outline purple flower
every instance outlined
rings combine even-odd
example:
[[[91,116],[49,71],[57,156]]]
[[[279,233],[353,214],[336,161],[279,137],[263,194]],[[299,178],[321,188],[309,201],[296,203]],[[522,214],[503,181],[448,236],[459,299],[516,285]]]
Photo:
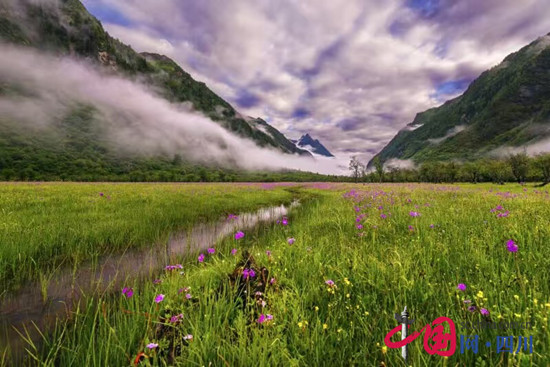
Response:
[[[266,318],[264,314],[261,314],[257,321],[257,322],[261,324],[261,323],[265,322]]]
[[[131,298],[133,295],[133,290],[132,288],[124,287],[122,291],[122,294],[126,296],[127,298]]]
[[[429,224],[431,225],[428,227],[433,228],[436,226],[434,224]]]
[[[326,280],[325,282],[329,287],[333,287],[335,285],[334,281],[329,279],[330,280]]]
[[[461,283],[459,283],[457,287],[457,289],[461,291],[465,291],[466,289],[467,288],[465,284]]]
[[[355,227],[360,230],[361,229],[363,229],[363,225],[361,224],[359,224]]]
[[[153,279],[153,284],[157,285],[158,284],[162,283],[162,280],[160,279],[155,279],[154,281]]]
[[[287,226],[288,224],[288,219],[285,217],[283,217],[282,222],[281,222],[283,226]]]
[[[234,239],[235,237],[235,240],[238,240],[244,237],[244,233],[241,231],[237,231],[239,232],[236,232]]]
[[[477,308],[475,307],[477,306],[472,306],[474,305],[468,307],[468,311],[473,312],[475,312]]]
[[[157,303],[157,304],[163,301],[165,297],[166,296],[162,294],[158,294],[153,301]]]
[[[205,255],[201,253],[198,257],[198,259],[199,263],[200,263],[204,262],[205,256]]]
[[[256,274],[254,270],[252,269],[250,269],[249,272],[249,276],[252,278],[254,278]]]
[[[466,304],[470,304],[471,302],[471,300],[464,300],[463,302]]]
[[[248,269],[244,269],[243,272],[243,278],[246,279],[249,277],[249,271]]]
[[[192,295],[188,293],[187,293],[185,297],[188,299],[191,299],[192,297]]]
[[[270,257],[272,253],[271,252],[270,250],[266,250],[266,254],[269,258]]]
[[[99,194],[100,197],[103,197],[104,195],[103,191],[102,193],[101,191]]]
[[[171,324],[172,323],[175,323],[179,321],[181,319],[183,319],[183,314],[179,314],[179,315],[172,316],[170,319]]]
[[[213,254],[215,253],[215,249],[213,248],[208,248],[207,250],[208,254]]]
[[[485,308],[481,308],[480,311],[482,315],[487,316],[490,314],[488,310]]]
[[[417,217],[420,216],[420,213],[419,213],[415,211],[412,211],[408,214],[413,217]]]
[[[288,238],[287,241],[289,245],[290,245],[294,244],[295,240],[294,238]]]
[[[414,231],[414,227],[411,225],[408,226],[409,231]]]
[[[150,343],[145,346],[149,349],[154,349],[158,347],[158,344],[156,343]]]
[[[386,214],[382,214],[379,216],[383,219],[386,219],[387,217],[387,215]]]
[[[511,239],[507,241],[507,250],[514,253],[518,251],[518,247],[512,239]]]
[[[271,278],[270,283],[271,285],[275,283],[276,279],[275,278]]]

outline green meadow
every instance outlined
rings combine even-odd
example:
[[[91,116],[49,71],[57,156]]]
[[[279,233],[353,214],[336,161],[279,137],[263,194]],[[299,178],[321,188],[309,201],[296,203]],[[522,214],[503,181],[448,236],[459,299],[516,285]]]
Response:
[[[144,281],[127,276],[123,287],[85,297],[37,341],[29,341],[26,353],[30,364],[46,366],[318,366],[549,366],[550,338],[548,319],[550,311],[550,197],[546,189],[515,185],[337,184],[264,185],[260,184],[5,184],[1,185],[0,250],[0,279],[13,289],[66,263],[77,264],[90,257],[121,251],[130,247],[159,246],[173,232],[189,229],[195,224],[299,199],[300,204],[279,220],[235,233],[194,253],[186,254]],[[425,331],[408,345],[409,359],[405,365],[398,349],[388,348],[383,340],[398,324],[394,317],[406,305],[413,320],[409,335],[442,316],[452,320],[456,329],[450,340],[455,342],[454,354],[446,357],[424,350]],[[481,321],[495,326],[500,322],[531,322],[530,330],[463,330],[461,324]],[[478,346],[461,352],[461,336],[478,338]],[[2,361],[8,365],[12,353],[6,349]],[[427,341],[431,346],[438,337],[435,332]],[[502,343],[507,336],[512,336],[513,345]],[[443,333],[451,333],[448,321]],[[391,340],[400,340],[399,331]]]

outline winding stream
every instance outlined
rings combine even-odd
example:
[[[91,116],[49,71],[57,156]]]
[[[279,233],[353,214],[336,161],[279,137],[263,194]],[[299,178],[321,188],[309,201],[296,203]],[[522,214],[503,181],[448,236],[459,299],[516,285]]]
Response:
[[[76,268],[65,268],[55,272],[48,282],[34,282],[3,298],[0,307],[0,362],[4,350],[8,347],[16,361],[23,362],[25,351],[28,346],[16,330],[25,334],[25,328],[34,342],[39,343],[40,335],[34,326],[35,325],[42,331],[54,325],[57,319],[65,318],[83,296],[119,291],[125,281],[136,279],[150,279],[168,264],[177,262],[184,256],[211,247],[214,243],[238,230],[250,229],[262,223],[275,222],[300,203],[295,201],[288,206],[283,205],[264,208],[255,212],[241,214],[235,219],[224,218],[212,223],[197,224],[190,231],[171,236],[168,244],[138,249],[131,249],[121,254],[110,255],[93,262],[84,263]]]

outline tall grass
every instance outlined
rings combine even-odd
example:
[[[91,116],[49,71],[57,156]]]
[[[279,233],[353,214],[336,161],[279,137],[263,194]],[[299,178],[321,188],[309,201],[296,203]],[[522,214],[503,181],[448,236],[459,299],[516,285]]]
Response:
[[[446,358],[424,352],[422,337],[409,344],[410,365],[548,366],[550,349],[548,318],[550,311],[549,194],[530,189],[526,192],[517,186],[498,186],[358,185],[349,187],[335,186],[332,190],[316,191],[320,198],[301,207],[289,216],[287,225],[277,223],[247,232],[242,240],[227,239],[215,245],[215,254],[205,254],[205,261],[200,263],[194,258],[184,263],[184,273],[167,271],[160,284],[127,282],[135,293],[129,299],[118,292],[112,296],[91,297],[51,334],[45,336],[46,344],[35,356],[44,365],[113,366],[131,365],[140,352],[147,354],[139,365],[292,366],[332,365],[387,366],[405,366],[398,350],[385,348],[384,336],[398,324],[393,316],[406,305],[415,321],[411,329],[418,330],[441,315],[451,318],[457,326],[457,350],[453,356]],[[465,331],[460,328],[461,321],[532,321],[533,329],[505,331],[491,330]],[[533,336],[533,353],[496,353],[497,336]],[[460,353],[460,334],[479,334],[479,352]],[[506,242],[512,238],[518,247],[516,254],[507,250]],[[244,279],[243,269],[255,269],[256,277]],[[153,301],[158,294],[166,295],[160,304]],[[169,318],[183,313],[183,318],[171,323]],[[468,286],[464,292],[456,288],[460,282]],[[273,319],[262,322],[261,315],[272,315]],[[146,348],[149,343],[159,344],[155,349]],[[489,316],[482,315],[481,308],[488,310]],[[489,340],[493,347],[484,346]]]
[[[65,183],[0,183],[0,285],[2,289],[16,288],[25,281],[49,278],[47,274],[62,264],[66,266],[76,266],[83,261],[92,259],[105,253],[118,252],[131,247],[150,246],[166,241],[171,232],[187,229],[199,222],[213,221],[228,213],[254,210],[260,207],[289,202],[298,194],[290,187],[265,187],[260,184],[119,184],[107,183],[87,184]]]

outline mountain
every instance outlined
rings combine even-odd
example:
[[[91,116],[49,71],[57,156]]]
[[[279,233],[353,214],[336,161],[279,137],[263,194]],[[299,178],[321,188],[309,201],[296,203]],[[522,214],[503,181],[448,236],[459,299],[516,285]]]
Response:
[[[417,163],[425,161],[446,160],[466,160],[478,158],[515,148],[526,148],[528,152],[546,146],[550,149],[549,139],[550,135],[550,34],[537,39],[517,52],[506,57],[502,63],[483,73],[473,82],[461,96],[448,101],[439,107],[417,114],[414,120],[403,129],[372,159],[379,157],[382,162],[392,159],[410,159]],[[370,160],[369,167],[374,163]]]
[[[327,157],[334,157],[322,143],[317,139],[313,139],[310,135],[306,133],[300,137],[300,139],[293,141],[297,147],[308,151],[313,154],[315,154]]]
[[[148,86],[162,97],[173,103],[190,106],[193,110],[206,116],[226,129],[263,147],[271,147],[290,154],[310,155],[310,153],[297,147],[278,131],[261,119],[244,117],[227,102],[213,92],[203,83],[195,80],[175,62],[166,56],[150,53],[138,53],[128,46],[110,36],[103,28],[100,22],[77,0],[57,0],[45,1],[23,0],[0,0],[0,43],[16,45],[57,56],[69,56],[99,67],[105,74],[120,76]],[[97,118],[92,106],[78,105],[68,115],[60,117],[54,133],[35,134],[20,127],[19,121],[10,121],[0,115],[0,179],[26,178],[35,177],[39,179],[82,179],[82,175],[102,178],[138,172],[137,177],[144,171],[154,171],[154,166],[164,166],[167,161],[172,168],[172,162],[183,162],[189,167],[192,163],[186,161],[185,157],[121,157],[111,150],[101,139],[98,126],[94,125]],[[36,91],[22,91],[18,85],[9,85],[0,79],[0,97],[11,97],[18,94],[32,94]],[[22,174],[23,170],[34,173]]]

